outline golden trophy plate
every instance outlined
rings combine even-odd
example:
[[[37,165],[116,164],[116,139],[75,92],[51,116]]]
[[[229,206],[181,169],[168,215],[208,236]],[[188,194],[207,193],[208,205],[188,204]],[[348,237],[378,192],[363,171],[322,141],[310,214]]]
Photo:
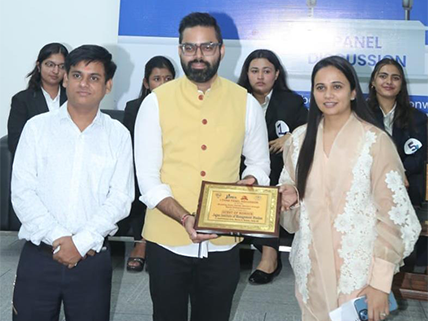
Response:
[[[273,186],[249,186],[233,184],[226,184],[209,182],[203,181],[202,183],[196,219],[195,229],[200,233],[213,233],[221,235],[246,236],[271,238],[279,236],[279,223],[280,201],[279,187]]]

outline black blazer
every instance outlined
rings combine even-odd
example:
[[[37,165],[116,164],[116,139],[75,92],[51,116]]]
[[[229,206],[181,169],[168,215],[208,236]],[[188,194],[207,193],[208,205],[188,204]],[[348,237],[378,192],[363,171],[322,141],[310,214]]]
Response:
[[[18,93],[12,97],[10,114],[8,120],[8,147],[13,156],[16,150],[21,133],[27,121],[31,118],[39,114],[44,113],[49,111],[45,98],[41,89],[35,91],[35,90],[29,88]],[[62,105],[67,99],[65,88],[61,87],[60,100],[60,105]]]
[[[288,132],[292,132],[296,128],[306,123],[307,121],[308,110],[304,105],[303,98],[299,95],[293,92],[273,91],[265,116],[268,134],[268,140],[271,141],[276,139],[284,135]],[[272,152],[270,155],[271,170],[270,177],[270,185],[272,186],[277,185],[283,166],[283,153],[273,154]],[[245,157],[241,157],[241,164],[240,171],[241,175],[245,169]]]
[[[307,122],[308,110],[304,105],[303,98],[299,95],[293,92],[274,91],[272,95],[267,109],[265,118],[266,120],[269,141],[275,140],[287,132],[292,132],[296,128],[306,123]],[[270,185],[277,185],[284,164],[283,161],[283,157],[282,153],[276,154],[271,153],[270,156],[271,166],[270,181]]]
[[[124,116],[123,123],[125,126],[129,131],[131,135],[132,142],[133,148],[134,146],[134,131],[136,119],[139,109],[143,100],[141,98],[137,98],[126,103]],[[135,161],[134,163],[134,168],[135,190],[135,198],[134,203],[139,203],[139,196],[141,195],[138,184],[136,174],[135,165]],[[140,205],[135,205],[138,206]]]
[[[406,176],[409,182],[409,187],[408,192],[413,205],[420,205],[424,199],[425,191],[425,164],[427,160],[427,124],[428,118],[424,113],[416,109],[412,109],[413,111],[411,125],[407,128],[399,128],[394,123],[393,128],[392,137],[402,162],[406,171]],[[405,146],[408,145],[411,138],[417,139],[423,146],[415,152],[409,155],[405,153]],[[383,122],[383,114],[379,106],[375,111],[375,115],[382,128],[384,127]]]
[[[126,128],[130,131],[132,142],[134,142],[134,129],[137,115],[142,102],[142,98],[137,98],[139,99],[132,100],[127,102],[125,107],[123,123]]]

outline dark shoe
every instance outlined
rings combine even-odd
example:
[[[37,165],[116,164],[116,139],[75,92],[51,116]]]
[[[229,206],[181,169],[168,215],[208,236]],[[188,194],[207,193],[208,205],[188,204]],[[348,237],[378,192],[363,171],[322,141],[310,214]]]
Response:
[[[145,259],[144,258],[136,257],[129,257],[127,261],[127,265],[126,267],[127,271],[132,272],[139,272],[143,271],[145,263]],[[139,264],[136,265],[130,265],[131,262],[135,262]]]
[[[275,277],[279,275],[282,269],[282,264],[281,260],[278,260],[277,266],[275,270],[271,273],[267,273],[257,269],[250,275],[249,280],[250,283],[255,285],[259,284],[266,284],[272,282]]]

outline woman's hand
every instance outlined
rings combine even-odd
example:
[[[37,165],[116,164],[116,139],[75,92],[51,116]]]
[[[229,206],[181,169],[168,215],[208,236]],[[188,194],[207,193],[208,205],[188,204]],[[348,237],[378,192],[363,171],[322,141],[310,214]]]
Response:
[[[366,300],[368,307],[368,311],[369,321],[374,321],[385,320],[389,313],[389,309],[388,294],[382,291],[376,289],[370,286],[365,287],[357,296],[366,296]]]
[[[407,189],[409,188],[409,182],[406,176],[404,178],[404,184]]]
[[[269,142],[269,147],[270,153],[279,153],[283,152],[284,146],[286,141],[291,135],[292,134],[288,133],[283,136]]]
[[[291,185],[286,184],[281,186],[280,187],[279,191],[281,194],[281,211],[285,211],[289,209],[292,206],[297,203],[298,199],[298,195],[296,189]]]

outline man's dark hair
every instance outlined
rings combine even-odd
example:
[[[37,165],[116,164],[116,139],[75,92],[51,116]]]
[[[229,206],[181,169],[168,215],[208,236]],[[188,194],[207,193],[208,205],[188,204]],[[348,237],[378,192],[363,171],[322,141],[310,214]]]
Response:
[[[215,18],[208,13],[194,12],[182,18],[179,27],[179,42],[181,45],[183,37],[183,33],[186,28],[190,28],[199,26],[204,27],[213,27],[215,30],[216,38],[219,43],[223,43],[223,40],[220,28]]]
[[[92,62],[99,62],[103,64],[105,73],[105,81],[112,79],[115,73],[117,66],[112,60],[112,55],[103,47],[95,45],[83,45],[71,51],[65,60],[65,66],[67,74],[69,73],[71,66],[75,66],[81,62],[84,61],[87,65]]]

